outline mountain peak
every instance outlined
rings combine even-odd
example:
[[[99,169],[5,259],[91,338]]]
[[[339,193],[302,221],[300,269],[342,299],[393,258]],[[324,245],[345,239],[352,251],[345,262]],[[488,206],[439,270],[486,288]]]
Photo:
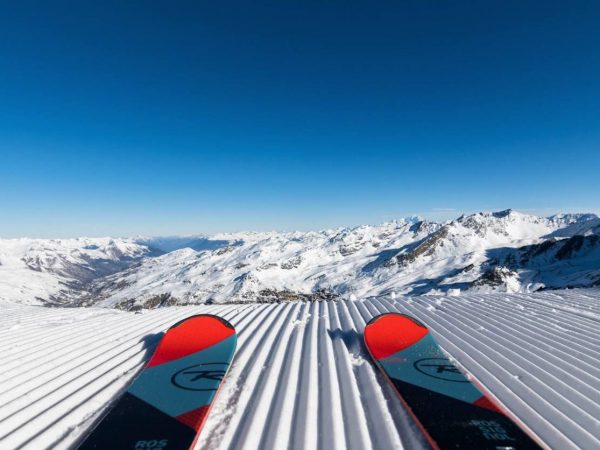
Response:
[[[496,212],[492,212],[492,216],[496,217],[497,218],[504,218],[512,214],[514,210],[510,209],[506,209],[506,210]]]
[[[591,286],[600,284],[600,218],[593,214],[561,214],[546,218],[508,210],[470,214],[444,223],[429,222],[416,215],[378,225],[366,225],[308,232],[246,232],[203,235],[127,239],[105,238],[0,240],[0,299],[24,303],[77,304],[97,304],[127,308],[156,306],[156,298],[168,296],[170,304],[190,304],[207,302],[254,301],[259,298],[306,299],[317,293],[322,298],[376,295],[387,292],[419,294],[431,291],[468,290],[472,288],[526,290],[532,287]]]

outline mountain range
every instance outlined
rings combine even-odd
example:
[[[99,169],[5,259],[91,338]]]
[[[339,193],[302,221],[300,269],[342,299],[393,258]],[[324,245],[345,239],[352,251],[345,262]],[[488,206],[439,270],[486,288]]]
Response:
[[[57,306],[77,306],[98,305],[130,310],[197,303],[257,302],[358,298],[384,294],[435,295],[458,295],[462,292],[530,292],[540,290],[600,286],[600,218],[594,214],[562,214],[544,218],[507,209],[499,212],[470,214],[441,223],[413,217],[381,224],[307,232],[256,232],[222,233],[209,236],[51,239],[0,239],[0,299],[11,302]]]

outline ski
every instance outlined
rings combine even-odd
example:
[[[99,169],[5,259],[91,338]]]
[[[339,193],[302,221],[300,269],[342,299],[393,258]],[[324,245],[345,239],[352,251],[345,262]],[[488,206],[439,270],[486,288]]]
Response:
[[[400,399],[434,449],[512,450],[539,449],[539,445],[522,430],[509,418],[462,373],[445,355],[425,325],[410,316],[397,313],[386,313],[373,318],[367,325],[364,332],[364,340],[371,357],[395,389]]]
[[[231,363],[235,350],[237,337],[234,327],[225,320],[217,316],[204,314],[190,317],[178,322],[166,331],[152,357],[139,375],[78,448],[82,450],[100,449],[131,450],[151,449],[156,450],[187,450],[192,448],[198,437],[221,383]]]

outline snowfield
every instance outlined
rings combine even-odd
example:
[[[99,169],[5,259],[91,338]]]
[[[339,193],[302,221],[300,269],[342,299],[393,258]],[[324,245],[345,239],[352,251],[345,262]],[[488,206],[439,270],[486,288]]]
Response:
[[[42,304],[46,302],[63,301],[77,296],[82,288],[93,279],[110,274],[128,267],[129,263],[150,253],[149,249],[130,239],[93,238],[57,239],[0,239],[0,300],[29,304]]]
[[[428,325],[443,347],[465,369],[514,417],[546,446],[555,449],[600,449],[600,289],[582,289],[531,294],[464,294],[458,297],[442,296],[383,296],[362,300],[252,304],[203,305],[162,308],[135,313],[101,308],[51,308],[0,302],[0,449],[67,449],[81,437],[109,403],[123,390],[152,354],[162,331],[178,320],[197,313],[219,314],[235,325],[239,335],[237,354],[196,447],[204,449],[412,449],[422,447],[422,439],[391,389],[370,362],[362,343],[362,331],[370,317],[389,310],[411,314]]]
[[[0,239],[0,301],[68,306],[108,306],[127,310],[148,309],[164,306],[236,302],[266,302],[298,300],[347,299],[386,295],[442,295],[466,292],[534,292],[539,290],[600,286],[600,218],[593,214],[558,215],[546,218],[507,210],[498,212],[473,214],[442,223],[430,222],[414,217],[372,226],[305,232],[245,232],[196,237],[41,239]]]

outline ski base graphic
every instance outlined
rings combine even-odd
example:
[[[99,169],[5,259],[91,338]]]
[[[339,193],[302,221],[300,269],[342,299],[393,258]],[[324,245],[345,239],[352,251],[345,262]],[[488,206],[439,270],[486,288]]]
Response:
[[[237,337],[233,326],[223,319],[212,315],[196,315],[188,318],[172,326],[164,335],[150,361],[124,394],[80,446],[80,450],[105,449],[126,450],[143,449],[166,450],[187,450],[193,447],[210,409],[221,382],[227,371],[234,355]]]
[[[538,445],[520,428],[497,408],[495,404],[469,381],[463,374],[446,356],[425,326],[413,318],[399,313],[388,313],[373,318],[365,328],[364,341],[372,358],[396,390],[400,399],[411,414],[434,449],[513,450],[540,449]]]

